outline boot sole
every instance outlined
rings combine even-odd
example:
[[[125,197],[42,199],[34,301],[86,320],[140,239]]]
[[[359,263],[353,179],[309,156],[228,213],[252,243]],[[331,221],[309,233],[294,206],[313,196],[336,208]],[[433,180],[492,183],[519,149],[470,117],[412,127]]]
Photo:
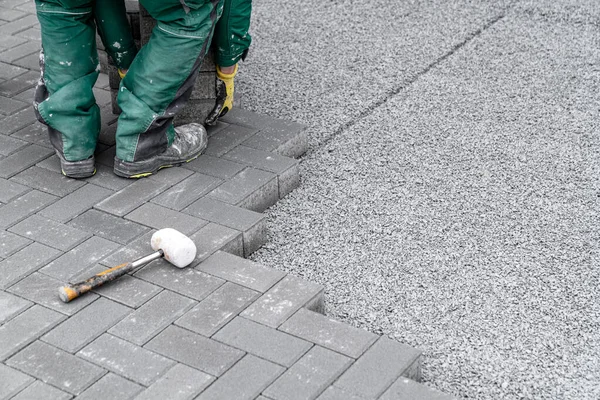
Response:
[[[127,171],[127,169],[139,169],[139,165],[135,166],[132,166],[133,163],[125,162],[115,157],[114,166],[114,173],[118,176],[133,179],[137,179],[149,176],[155,174],[162,169],[179,166],[192,161],[202,155],[205,149],[204,147],[198,154],[194,155],[189,158],[182,161],[178,161],[174,162],[166,161],[163,163],[158,159],[154,162],[155,166],[150,166],[143,171],[145,172],[139,172]]]

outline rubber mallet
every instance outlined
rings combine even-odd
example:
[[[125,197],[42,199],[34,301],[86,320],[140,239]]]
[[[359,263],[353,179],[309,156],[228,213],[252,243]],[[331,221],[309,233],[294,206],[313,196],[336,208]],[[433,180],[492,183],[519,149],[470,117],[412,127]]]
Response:
[[[85,293],[106,283],[114,280],[141,266],[159,258],[163,258],[180,269],[189,265],[196,258],[196,247],[193,241],[188,237],[176,230],[171,228],[166,228],[158,231],[153,234],[151,240],[151,247],[155,252],[135,261],[122,264],[99,273],[84,281],[59,288],[59,296],[62,301],[67,303]]]

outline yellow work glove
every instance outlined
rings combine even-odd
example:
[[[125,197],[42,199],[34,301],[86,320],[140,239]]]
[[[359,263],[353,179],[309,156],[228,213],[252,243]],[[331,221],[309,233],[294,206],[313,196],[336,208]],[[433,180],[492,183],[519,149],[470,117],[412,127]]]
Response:
[[[238,70],[238,65],[236,65],[234,71],[230,74],[223,74],[218,66],[216,70],[217,74],[216,83],[216,99],[214,107],[205,120],[205,125],[215,125],[218,119],[226,114],[233,107],[234,91],[234,78]]]

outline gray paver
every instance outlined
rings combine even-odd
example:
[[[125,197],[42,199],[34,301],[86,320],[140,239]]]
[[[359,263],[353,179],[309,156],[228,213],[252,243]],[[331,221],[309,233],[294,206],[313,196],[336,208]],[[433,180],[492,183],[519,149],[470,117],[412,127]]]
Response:
[[[212,376],[182,364],[177,364],[158,380],[136,398],[138,400],[162,400],[166,399],[173,400],[185,400],[192,399],[207,387],[215,379]]]
[[[257,263],[229,254],[225,252],[219,251],[197,266],[197,269],[222,278],[260,292],[265,292],[284,277],[285,273],[277,270],[265,267]]]
[[[135,278],[129,275],[126,275],[112,282],[106,284],[94,290],[94,291],[102,296],[121,303],[133,308],[138,308],[163,290],[162,288],[140,279]]]
[[[0,178],[0,202],[7,203],[11,201],[11,200],[29,190],[31,190],[27,187],[14,182]]]
[[[24,57],[18,59],[12,62],[14,64],[30,70],[35,71],[39,73],[40,69],[39,64],[39,54],[36,52],[31,54]],[[28,98],[33,98],[30,96],[25,96]]]
[[[364,400],[367,398],[351,393],[347,392],[341,389],[334,386],[330,386],[322,395],[318,397],[318,400]]]
[[[60,255],[60,251],[35,242],[0,262],[0,288],[7,288],[29,274],[35,271],[47,263]]]
[[[231,399],[242,400],[252,400],[282,373],[285,371],[285,368],[249,354],[242,359],[199,396],[197,400],[227,400]]]
[[[31,105],[24,102],[14,99],[2,96],[0,96],[0,114],[9,115],[13,113],[21,110]],[[4,139],[9,138],[5,136]],[[0,141],[4,141],[1,138]]]
[[[88,233],[37,215],[33,215],[15,225],[8,230],[12,232],[19,234],[35,241],[63,251],[69,250],[93,235]]]
[[[32,85],[22,81],[18,77],[11,80],[5,81],[0,83],[0,95],[5,96],[11,97],[31,87]],[[5,53],[0,53],[0,59],[3,54]]]
[[[163,170],[158,174],[149,175],[148,179],[154,181],[168,185],[170,187],[176,184],[190,176],[193,173],[187,169],[181,168],[168,168]]]
[[[54,347],[39,341],[36,341],[14,356],[7,360],[6,364],[29,374],[45,382],[72,394],[78,394],[97,380],[106,372],[103,369]]]
[[[108,331],[109,333],[131,342],[140,346],[144,344],[195,305],[196,302],[188,298],[166,290],[156,296],[113,327]]]
[[[145,348],[152,350],[214,376],[220,376],[239,360],[246,354],[242,351],[178,327],[171,325],[148,343]]]
[[[64,319],[63,315],[38,305],[36,305],[24,312],[0,327],[0,362],[6,359],[37,339],[41,335],[42,335]]]
[[[30,42],[28,41],[22,44],[11,48],[11,49],[4,51],[0,53],[0,61],[11,63],[18,59],[26,56],[33,53],[39,53],[40,49],[40,44],[37,42]],[[0,32],[2,29],[0,26]]]
[[[218,250],[222,250],[241,257],[243,256],[243,238],[241,233],[233,229],[217,224],[211,222],[200,229],[200,230],[190,237],[195,244],[197,249],[196,257],[191,266],[194,266],[203,261]]]
[[[303,340],[246,319],[240,317],[236,317],[213,336],[214,339],[229,345],[243,350],[260,357],[284,366],[289,367],[295,363],[299,358],[311,348],[312,344]]]
[[[171,209],[179,211],[188,206],[221,184],[222,180],[217,178],[199,173],[196,173],[177,184],[172,187],[153,199],[152,202]]]
[[[38,25],[38,21],[36,15],[28,15],[24,17],[13,21],[4,25],[0,26],[0,34],[5,35],[13,35],[13,34],[24,30],[33,26]]]
[[[4,400],[10,398],[33,382],[34,379],[16,370],[4,365],[0,364],[0,382],[4,383],[0,387],[0,399]]]
[[[27,239],[17,235],[11,233],[6,231],[0,231],[0,257],[5,258],[18,251],[24,247],[31,243],[31,241]]]
[[[76,190],[86,183],[82,181],[68,178],[62,174],[53,172],[46,169],[34,166],[10,178],[13,181],[56,196],[63,197]]]
[[[72,315],[99,297],[96,294],[88,293],[81,297],[68,303],[62,302],[58,296],[58,288],[64,285],[65,283],[40,273],[35,273],[22,280],[8,289],[12,293],[16,294],[29,300],[67,315]]]
[[[108,373],[78,396],[77,400],[107,400],[114,399],[123,400],[130,399],[142,391],[144,387],[112,373]]]
[[[420,352],[413,348],[397,342],[385,337],[381,337],[371,348],[364,353],[334,384],[336,386],[353,393],[371,398],[380,396],[399,377],[411,372],[412,368],[419,363]]]
[[[68,282],[79,276],[85,271],[93,267],[97,262],[101,260],[109,254],[113,253],[120,245],[99,237],[94,236],[82,243],[41,269],[40,272],[62,281]]]
[[[127,262],[131,262],[154,252],[150,244],[152,235],[156,230],[151,230],[131,242],[106,258],[101,263],[106,266],[111,267]]]
[[[181,269],[174,266],[163,259],[152,262],[134,275],[140,278],[173,291],[200,301],[222,285],[226,281],[188,267]]]
[[[162,206],[150,203],[146,203],[124,217],[127,219],[157,229],[167,228],[167,227],[175,229],[181,232],[185,235],[190,235],[195,232],[208,223],[207,221],[197,218],[166,208]]]
[[[26,218],[32,214],[57,200],[57,197],[35,190],[33,190],[1,207],[0,208],[0,228],[6,228]]]
[[[184,168],[188,168],[200,173],[222,179],[228,179],[234,176],[240,172],[245,168],[245,165],[204,154],[195,160],[185,165]]]
[[[278,328],[283,331],[330,349],[354,358],[358,358],[377,340],[378,336],[365,330],[357,328],[351,326],[329,318],[318,313],[305,309],[300,310]]]
[[[71,353],[78,351],[123,318],[133,310],[120,304],[104,298],[100,298],[95,301],[62,323],[42,337],[41,340],[52,345]]]
[[[0,19],[9,22],[23,17],[27,15],[25,14],[27,13],[9,8],[0,7]]]
[[[41,146],[49,149],[53,149],[52,148],[46,126],[38,122],[34,122],[34,123],[27,125],[13,133],[10,137],[18,139],[23,141]],[[58,164],[57,169],[51,171],[58,173],[63,176],[60,168]],[[39,162],[41,163],[45,162],[46,158],[45,160]],[[56,157],[55,155],[48,158]]]
[[[0,155],[8,156],[12,153],[21,149],[28,145],[28,143],[22,140],[13,137],[0,134]],[[3,97],[0,97],[0,106],[4,105],[1,99],[7,99]]]
[[[93,234],[124,245],[130,242],[134,239],[149,231],[150,229],[131,221],[125,220],[116,216],[92,209],[87,211],[70,221],[67,225],[82,230],[93,233]]]
[[[403,377],[401,377],[378,399],[383,400],[407,400],[416,399],[439,400],[451,400],[454,398],[447,394],[435,390],[411,380]]]
[[[263,392],[264,395],[277,400],[313,400],[327,388],[339,376],[349,367],[354,360],[319,346],[314,346],[311,350],[289,369],[276,381]]]
[[[30,307],[33,303],[26,300],[3,291],[0,291],[0,326],[25,310]]]
[[[35,382],[22,391],[16,396],[10,400],[39,400],[43,399],[62,400],[68,400],[72,398],[72,395],[40,381],[36,380]]]
[[[108,334],[104,334],[77,353],[78,356],[93,362],[117,374],[125,377],[146,386],[150,385],[158,378],[164,374],[168,369],[174,365],[173,361],[167,359],[160,355],[121,339]]]
[[[17,66],[2,62],[0,62],[0,79],[11,79],[26,72],[27,72],[27,70],[23,68]]]
[[[245,140],[249,138],[257,132],[257,129],[245,127],[238,125],[229,125],[211,136],[205,153],[218,158],[241,143]]]
[[[84,212],[92,207],[98,202],[110,196],[113,192],[107,189],[97,186],[91,184],[87,184],[73,192],[41,211],[40,214],[46,217],[63,223]]]
[[[230,282],[227,282],[215,291],[195,307],[180,318],[175,323],[178,325],[208,337],[212,336],[217,331],[236,316],[257,298],[259,297],[259,293],[250,289],[235,284]]]
[[[139,180],[121,190],[95,206],[98,209],[122,217],[152,198],[161,193],[169,186],[165,184],[161,184],[151,180]]]
[[[11,163],[2,163],[2,177],[6,177],[11,176],[30,166],[52,154],[53,151],[43,147],[33,145],[12,154]],[[6,117],[2,122],[2,126],[0,128],[0,132],[7,134],[11,134],[37,121],[32,107],[28,107],[18,112]]]
[[[274,328],[280,325],[299,309],[319,297],[323,296],[323,287],[314,283],[289,275],[288,275],[272,287],[242,313],[241,316]]]
[[[129,179],[124,179],[114,174],[112,166],[110,167],[96,163],[96,174],[93,176],[87,179],[87,182],[115,191],[119,191],[137,182]],[[54,157],[50,157],[47,163],[43,165],[46,168],[52,169],[59,167],[58,159]],[[51,160],[52,164],[49,163]],[[39,165],[42,166],[41,162]]]

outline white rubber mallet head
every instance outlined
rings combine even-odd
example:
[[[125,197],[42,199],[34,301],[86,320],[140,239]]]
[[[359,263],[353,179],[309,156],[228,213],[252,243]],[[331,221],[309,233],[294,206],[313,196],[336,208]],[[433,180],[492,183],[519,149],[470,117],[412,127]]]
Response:
[[[151,246],[154,251],[162,250],[164,258],[172,264],[179,268],[183,268],[189,265],[195,259],[197,250],[195,244],[191,239],[175,229],[169,228],[165,228],[153,233],[151,240]]]

